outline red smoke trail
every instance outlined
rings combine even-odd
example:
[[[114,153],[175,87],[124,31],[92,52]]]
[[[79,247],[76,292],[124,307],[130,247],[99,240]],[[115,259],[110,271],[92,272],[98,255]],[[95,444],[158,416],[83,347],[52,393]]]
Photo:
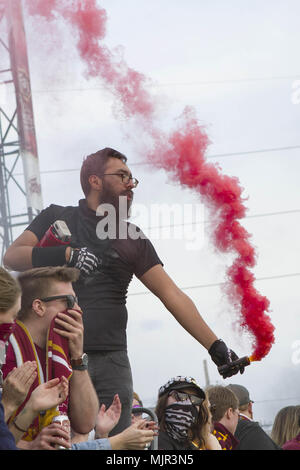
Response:
[[[129,118],[133,118],[144,127],[151,138],[151,148],[145,155],[153,166],[164,169],[184,186],[198,191],[213,217],[218,219],[212,235],[215,247],[222,252],[235,254],[235,260],[227,272],[226,292],[232,304],[239,311],[241,328],[246,328],[254,336],[251,360],[259,360],[267,355],[274,341],[274,328],[267,313],[269,306],[269,300],[258,293],[254,286],[255,278],[249,269],[255,266],[255,252],[249,240],[251,236],[241,225],[239,220],[245,216],[246,210],[242,196],[242,189],[237,178],[230,177],[222,174],[218,166],[206,162],[205,154],[209,141],[204,129],[200,126],[192,108],[186,108],[183,113],[181,126],[168,135],[155,128],[154,124],[155,104],[146,87],[147,81],[145,76],[128,67],[124,60],[113,53],[101,42],[105,38],[107,16],[105,10],[98,7],[95,0],[82,1],[78,0],[26,0],[30,15],[40,15],[50,20],[60,15],[71,25],[77,36],[77,45],[80,56],[87,66],[87,75],[93,77],[99,77],[115,96],[121,108],[123,115]]]
[[[107,18],[106,11],[98,7],[96,0],[27,0],[26,3],[28,7],[29,14],[42,16],[48,19],[55,19],[59,14],[71,25],[77,36],[77,46],[80,56],[87,65],[87,74],[91,77],[101,77],[109,90],[115,95],[117,100],[122,104],[122,111],[127,118],[133,117],[137,114],[144,116],[149,116],[153,114],[154,110],[154,105],[150,95],[147,92],[145,87],[147,80],[145,76],[128,67],[122,58],[113,53],[104,45],[99,46],[99,42],[103,39],[106,33],[106,22]]]
[[[183,114],[183,124],[169,136],[167,144],[165,142],[167,136],[161,136],[150,158],[158,166],[170,172],[175,182],[179,180],[182,185],[195,190],[200,193],[213,218],[217,215],[218,221],[212,233],[214,245],[219,251],[227,253],[234,253],[236,257],[232,265],[227,271],[228,281],[224,287],[231,303],[240,314],[240,326],[249,330],[254,335],[253,350],[250,360],[260,360],[268,354],[274,342],[274,328],[266,312],[269,307],[268,299],[259,294],[253,285],[255,279],[249,268],[255,267],[255,252],[249,240],[251,236],[241,225],[238,219],[244,217],[246,210],[242,196],[242,189],[237,178],[221,175],[221,169],[205,160],[205,152],[209,142],[206,134],[199,124],[192,108],[186,108]]]

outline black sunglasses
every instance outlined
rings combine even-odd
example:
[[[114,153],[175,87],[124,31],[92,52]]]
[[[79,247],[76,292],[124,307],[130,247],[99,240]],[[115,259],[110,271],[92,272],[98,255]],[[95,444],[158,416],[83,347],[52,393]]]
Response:
[[[67,308],[69,309],[73,308],[75,304],[78,304],[78,300],[76,296],[70,295],[56,295],[58,296],[53,296],[40,299],[41,301],[45,302],[49,302],[55,300],[63,299],[66,300],[67,304]]]
[[[202,398],[196,395],[191,394],[186,392],[180,392],[175,390],[171,390],[173,391],[170,391],[169,395],[173,395],[175,399],[179,402],[181,402],[185,401],[189,399],[193,406],[194,405],[201,405],[203,402],[205,398]]]

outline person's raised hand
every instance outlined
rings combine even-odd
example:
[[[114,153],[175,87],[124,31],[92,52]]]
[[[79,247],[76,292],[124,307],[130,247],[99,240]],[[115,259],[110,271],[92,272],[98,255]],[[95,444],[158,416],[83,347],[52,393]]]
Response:
[[[57,406],[65,401],[68,395],[69,382],[63,375],[60,380],[59,378],[55,378],[45,383],[40,384],[32,393],[26,405],[27,407],[32,409],[35,412],[44,411]]]
[[[78,310],[72,309],[68,309],[67,312],[59,312],[55,320],[57,327],[54,328],[54,331],[60,335],[68,339],[69,347],[69,352],[71,359],[76,359],[82,356],[83,352],[83,334],[84,330],[82,318],[82,312]]]
[[[5,411],[5,419],[7,420],[16,409],[23,403],[27,396],[29,391],[37,376],[37,365],[35,361],[27,361],[20,366],[15,368],[8,374],[3,383],[3,387],[2,400]]]
[[[97,438],[102,438],[107,437],[109,433],[117,424],[120,418],[121,414],[122,407],[120,399],[117,393],[116,394],[111,405],[107,410],[104,404],[101,405],[96,421],[95,436]]]
[[[121,433],[117,435],[110,438],[109,439],[113,450],[144,450],[147,445],[150,445],[153,439],[156,434],[152,429],[145,428],[146,420],[142,419],[128,427]]]

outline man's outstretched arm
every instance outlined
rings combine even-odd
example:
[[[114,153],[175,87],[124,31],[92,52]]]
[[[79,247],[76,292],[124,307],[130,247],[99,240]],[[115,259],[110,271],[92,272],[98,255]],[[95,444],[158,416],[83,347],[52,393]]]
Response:
[[[146,272],[140,279],[143,284],[154,294],[158,297],[174,317],[183,327],[190,334],[204,347],[208,350],[210,347],[218,338],[205,322],[201,316],[193,301],[175,284],[165,271],[161,265],[156,265]]]
[[[178,322],[182,325],[184,329],[194,337],[201,345],[207,349],[213,361],[218,367],[226,365],[235,364],[219,372],[225,379],[239,372],[244,373],[244,365],[234,363],[238,358],[234,351],[228,348],[224,342],[216,336],[203,319],[192,300],[178,288],[172,280],[166,273],[161,265],[156,265],[147,271],[140,279],[147,288],[158,297]]]

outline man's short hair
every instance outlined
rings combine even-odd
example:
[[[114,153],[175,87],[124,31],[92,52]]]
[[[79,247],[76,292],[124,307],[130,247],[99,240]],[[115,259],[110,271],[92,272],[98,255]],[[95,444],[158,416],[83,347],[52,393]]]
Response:
[[[212,419],[214,422],[218,422],[225,416],[226,411],[230,408],[237,411],[239,402],[235,394],[229,389],[223,386],[215,386],[209,388],[206,390],[211,407]]]
[[[4,268],[0,267],[0,314],[5,313],[12,308],[15,304],[18,298],[21,294],[21,288],[19,282],[7,271]]]
[[[70,282],[72,283],[77,281],[79,277],[80,271],[74,268],[65,267],[58,266],[60,267],[43,267],[35,268],[25,271],[18,276],[18,280],[22,288],[21,309],[17,317],[21,320],[25,319],[28,315],[32,308],[32,304],[35,299],[39,299],[47,297],[51,292],[53,282]]]
[[[243,386],[238,384],[228,384],[227,388],[233,391],[237,397],[239,401],[239,407],[240,411],[244,411],[247,409],[250,402],[254,403],[250,398],[249,392],[246,387]]]
[[[94,175],[100,176],[104,173],[106,164],[109,158],[117,158],[124,163],[128,162],[127,161],[127,157],[118,151],[108,147],[89,155],[85,158],[81,167],[80,178],[81,186],[84,193],[87,198],[90,190],[89,176]]]

